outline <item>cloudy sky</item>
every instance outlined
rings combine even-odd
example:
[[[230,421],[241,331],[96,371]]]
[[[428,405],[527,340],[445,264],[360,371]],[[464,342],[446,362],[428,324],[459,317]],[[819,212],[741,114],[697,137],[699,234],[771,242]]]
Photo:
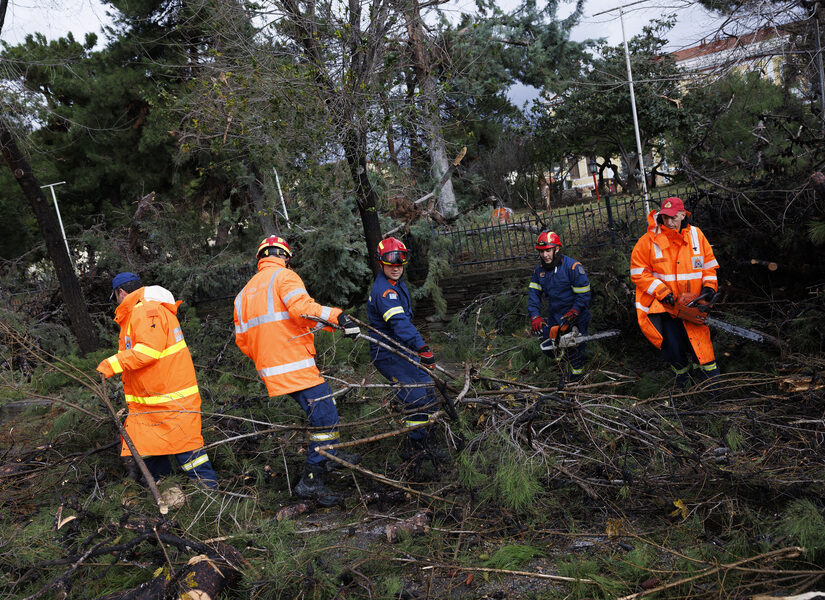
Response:
[[[41,32],[49,39],[61,37],[71,30],[79,40],[88,31],[100,32],[103,26],[109,22],[105,8],[96,0],[10,0],[5,23],[0,38],[12,44],[22,41],[28,33]],[[671,33],[672,50],[691,46],[713,31],[715,21],[702,10],[687,1],[650,0],[625,10],[625,27],[628,38],[641,31],[642,26],[656,17],[670,13],[676,13],[680,21]],[[573,38],[577,40],[605,37],[613,45],[621,42],[621,27],[617,11],[595,17],[591,15],[616,7],[630,0],[586,0],[583,20],[573,33]],[[457,13],[463,9],[471,12],[475,4],[470,0],[454,0],[452,9]],[[504,10],[514,7],[518,0],[499,0]],[[561,16],[573,9],[571,4],[560,9]]]

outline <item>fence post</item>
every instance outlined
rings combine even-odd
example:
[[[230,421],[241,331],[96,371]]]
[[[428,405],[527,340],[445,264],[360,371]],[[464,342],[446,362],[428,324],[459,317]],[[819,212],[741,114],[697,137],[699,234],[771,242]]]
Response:
[[[611,205],[610,202],[610,192],[605,195],[605,202],[607,211],[608,223],[610,233],[611,241],[611,245],[615,247],[616,243],[615,232],[615,228]]]

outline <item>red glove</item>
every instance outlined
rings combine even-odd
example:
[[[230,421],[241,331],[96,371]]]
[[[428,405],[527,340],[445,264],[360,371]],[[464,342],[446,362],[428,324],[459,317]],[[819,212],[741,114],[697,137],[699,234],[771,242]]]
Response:
[[[421,364],[429,368],[433,368],[436,362],[433,352],[430,349],[428,345],[424,345],[418,349],[418,354]]]
[[[564,314],[561,321],[563,325],[572,326],[578,321],[579,311],[576,309],[571,309],[566,313]]]
[[[545,320],[541,316],[537,316],[532,319],[531,325],[532,333],[535,335],[539,335],[546,324]]]

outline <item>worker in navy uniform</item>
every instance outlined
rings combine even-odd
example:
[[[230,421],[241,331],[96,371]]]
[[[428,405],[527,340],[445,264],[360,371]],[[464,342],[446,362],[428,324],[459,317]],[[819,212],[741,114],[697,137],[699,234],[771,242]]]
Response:
[[[413,314],[409,291],[401,278],[409,256],[406,246],[397,238],[389,237],[379,242],[375,255],[382,269],[377,275],[369,296],[367,310],[370,325],[405,348],[409,357],[419,364],[431,369],[436,363],[433,353],[412,322]],[[410,384],[431,384],[427,386],[400,388],[396,394],[405,411],[404,425],[408,427],[427,422],[430,414],[436,409],[437,400],[430,376],[422,368],[374,343],[370,343],[370,354],[373,364],[384,377],[393,383]],[[445,450],[432,442],[427,428],[419,428],[409,433],[401,450],[401,457],[407,460],[428,459],[435,464],[448,458]],[[374,335],[374,339],[382,340]]]
[[[528,311],[533,334],[537,335],[546,340],[553,326],[561,326],[562,332],[576,325],[581,335],[586,335],[591,316],[589,311],[590,297],[590,284],[584,269],[581,263],[561,253],[562,241],[555,232],[541,232],[534,247],[539,253],[540,263],[534,271],[529,286]],[[568,380],[574,382],[579,380],[583,377],[585,358],[583,344],[559,350],[554,358],[563,359],[565,352],[569,368]],[[547,320],[542,315],[542,307],[543,297],[548,301]]]

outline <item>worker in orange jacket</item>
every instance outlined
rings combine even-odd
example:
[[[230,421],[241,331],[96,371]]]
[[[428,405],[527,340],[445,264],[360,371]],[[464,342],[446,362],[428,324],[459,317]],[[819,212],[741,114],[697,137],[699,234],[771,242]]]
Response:
[[[700,368],[700,378],[705,379],[719,375],[708,325],[688,322],[672,316],[667,312],[665,305],[673,307],[683,293],[699,295],[715,293],[718,288],[716,271],[719,266],[710,244],[699,228],[684,221],[690,215],[680,198],[672,197],[664,201],[659,211],[652,210],[648,216],[648,230],[637,242],[632,252],[630,275],[636,287],[635,303],[639,325],[643,333],[652,344],[661,350],[662,356],[670,365],[676,376],[676,384],[684,388],[689,382],[690,359],[695,358]]]
[[[293,254],[286,241],[278,236],[269,236],[260,243],[256,252],[258,271],[235,298],[234,313],[236,344],[252,360],[271,397],[288,394],[296,400],[307,415],[311,426],[310,443],[302,478],[294,488],[295,494],[301,498],[317,500],[323,506],[335,506],[341,499],[324,485],[322,475],[338,465],[316,452],[316,447],[332,443],[339,439],[338,425],[339,419],[332,391],[321,375],[315,363],[314,332],[326,326],[303,316],[320,317],[341,327],[345,336],[356,337],[361,331],[340,309],[319,305],[307,292],[299,275],[288,267]],[[359,455],[333,451],[335,455],[351,463],[361,462]]]
[[[217,477],[203,446],[201,431],[201,401],[193,363],[176,314],[180,304],[169,291],[159,286],[143,286],[137,274],[126,272],[114,276],[111,299],[118,303],[114,319],[120,327],[118,353],[102,361],[96,369],[107,378],[121,373],[128,414],[124,426],[136,449],[155,479],[170,474],[173,469],[169,459],[173,456],[186,474],[209,488],[217,487]],[[123,441],[120,455],[127,457],[132,455]]]

